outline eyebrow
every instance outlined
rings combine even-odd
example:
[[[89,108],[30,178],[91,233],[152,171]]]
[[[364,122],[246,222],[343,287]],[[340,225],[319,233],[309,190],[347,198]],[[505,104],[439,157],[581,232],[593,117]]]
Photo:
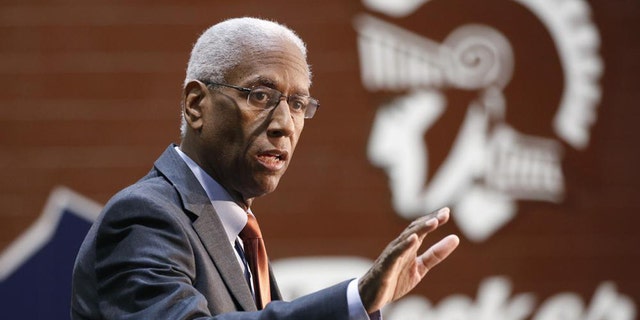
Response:
[[[278,90],[278,82],[273,80],[273,79],[262,76],[258,76],[257,78],[253,79],[250,83],[251,87],[255,86],[260,85],[272,88]],[[294,92],[290,94],[292,95],[303,96],[309,96],[309,95],[306,90],[294,90]]]
[[[269,78],[267,78],[263,76],[259,76],[254,79],[250,80],[247,87],[251,88],[257,86],[263,86],[275,89],[278,83]]]

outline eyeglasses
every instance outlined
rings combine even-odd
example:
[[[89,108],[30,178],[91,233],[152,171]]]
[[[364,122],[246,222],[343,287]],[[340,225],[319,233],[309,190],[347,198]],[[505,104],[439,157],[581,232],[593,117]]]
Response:
[[[319,101],[309,96],[301,95],[294,95],[286,96],[281,92],[275,89],[263,86],[258,86],[251,88],[240,87],[233,85],[201,80],[205,84],[208,86],[221,86],[231,88],[243,92],[248,93],[247,98],[247,104],[258,109],[270,109],[278,105],[283,98],[286,100],[289,107],[290,112],[295,115],[304,115],[304,119],[311,119],[314,115],[320,106]]]

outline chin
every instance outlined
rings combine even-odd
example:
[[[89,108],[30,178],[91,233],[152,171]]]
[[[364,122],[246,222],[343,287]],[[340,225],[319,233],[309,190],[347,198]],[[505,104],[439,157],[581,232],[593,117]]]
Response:
[[[258,180],[260,181],[254,181],[256,182],[255,187],[250,194],[252,194],[251,198],[259,197],[265,195],[266,195],[275,191],[279,183],[279,176],[278,178],[272,177],[268,177],[268,179]]]

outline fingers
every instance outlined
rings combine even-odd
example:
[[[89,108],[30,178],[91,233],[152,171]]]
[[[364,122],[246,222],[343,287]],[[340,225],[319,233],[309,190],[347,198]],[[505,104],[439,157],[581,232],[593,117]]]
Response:
[[[412,223],[402,234],[410,234],[414,233],[418,235],[420,241],[422,241],[428,233],[434,230],[441,225],[446,223],[449,219],[450,215],[450,210],[448,207],[444,207],[439,210],[426,215],[415,220]]]
[[[363,304],[368,312],[378,310],[388,303],[402,297],[416,286],[427,272],[453,252],[458,245],[459,241],[458,237],[454,235],[446,237],[431,247],[424,253],[418,256],[418,251],[426,235],[448,221],[450,211],[446,207],[415,220],[395,239],[388,245],[364,276],[359,280],[358,287]]]
[[[434,267],[439,263],[448,257],[457,247],[460,241],[456,235],[449,235],[441,240],[437,243],[432,246],[423,254],[417,258],[419,262],[426,268],[422,271],[425,273]]]
[[[385,250],[381,256],[382,260],[386,264],[392,265],[396,262],[399,257],[406,254],[410,254],[415,256],[421,244],[419,237],[415,233],[411,234],[400,242],[392,245],[386,250]]]
[[[450,215],[450,210],[448,207],[444,207],[442,208],[436,212],[436,217],[438,220],[439,225],[441,225],[447,223],[449,219]]]
[[[445,207],[437,211],[430,213],[415,220],[393,241],[392,241],[379,258],[382,264],[393,263],[400,255],[411,254],[415,257],[417,254],[418,250],[428,233],[438,228],[440,225],[445,223],[449,220],[450,212],[449,208]]]
[[[415,220],[414,222],[422,223],[423,222],[432,220],[437,221],[437,225],[441,225],[446,223],[449,219],[450,215],[450,209],[447,207],[443,207],[443,208],[428,214]]]
[[[428,233],[436,229],[440,225],[445,223],[448,221],[450,212],[449,208],[445,207],[439,210],[426,215],[415,220],[402,232],[400,236],[393,241],[390,245],[389,253],[385,255],[392,259],[409,252],[413,252],[414,256],[416,254],[420,246]]]

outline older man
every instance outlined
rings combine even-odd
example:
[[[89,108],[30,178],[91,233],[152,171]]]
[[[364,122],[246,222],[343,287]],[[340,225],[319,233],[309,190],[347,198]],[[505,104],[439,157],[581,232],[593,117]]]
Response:
[[[415,286],[429,270],[454,250],[458,243],[458,237],[448,236],[418,256],[417,251],[426,234],[448,220],[448,208],[416,220],[386,248],[370,270],[359,279],[350,280],[290,302],[281,301],[275,279],[269,269],[264,246],[251,205],[255,198],[274,191],[291,160],[306,119],[313,117],[319,106],[319,102],[308,94],[311,83],[304,42],[290,30],[276,23],[252,18],[230,19],[215,25],[202,34],[193,49],[187,70],[182,99],[183,115],[181,144],[169,146],[146,176],[111,199],[85,239],[77,258],[73,278],[72,318],[80,319],[367,319],[386,304],[403,296]]]

